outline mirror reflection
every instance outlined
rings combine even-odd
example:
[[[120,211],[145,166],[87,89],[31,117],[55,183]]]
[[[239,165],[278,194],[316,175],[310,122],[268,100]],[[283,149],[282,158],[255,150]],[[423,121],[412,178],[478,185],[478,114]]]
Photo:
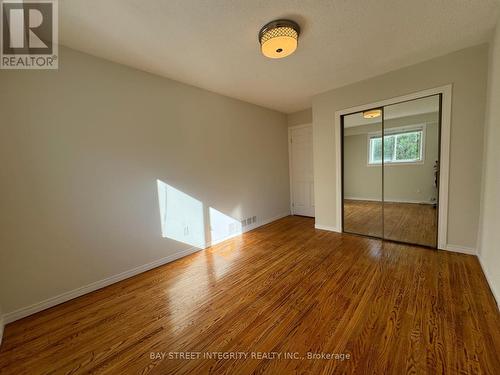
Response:
[[[384,238],[399,241],[429,246],[436,247],[437,235],[438,170],[439,160],[439,95],[429,97],[384,107],[384,144]]]
[[[343,232],[367,235],[402,242],[433,247],[437,246],[437,213],[438,209],[440,96],[436,95],[342,116],[343,211]]]
[[[343,117],[343,214],[343,224],[345,232],[377,237],[383,237],[382,176],[382,168],[380,163],[382,155],[382,151],[380,138],[382,130],[382,109],[377,109],[349,115]],[[379,138],[374,137],[378,134]]]

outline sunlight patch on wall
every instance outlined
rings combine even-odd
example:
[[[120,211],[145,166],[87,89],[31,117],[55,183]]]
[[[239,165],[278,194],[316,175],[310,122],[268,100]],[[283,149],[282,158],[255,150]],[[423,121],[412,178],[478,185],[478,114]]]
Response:
[[[239,220],[237,220],[211,207],[210,206],[209,212],[211,235],[211,243],[212,245],[222,241],[230,237],[238,235],[242,233],[242,226]]]
[[[161,224],[162,236],[200,248],[205,248],[205,235],[204,224],[203,203],[160,180],[157,180],[158,195]]]

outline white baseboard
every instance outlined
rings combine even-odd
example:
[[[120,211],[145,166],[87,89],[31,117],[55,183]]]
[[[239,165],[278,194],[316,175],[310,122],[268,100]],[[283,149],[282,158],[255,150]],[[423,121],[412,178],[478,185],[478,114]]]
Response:
[[[489,275],[484,265],[484,262],[480,254],[477,255],[481,267],[489,286],[492,293],[496,301],[498,309],[500,310],[500,293],[495,287],[490,276]]]
[[[227,240],[238,236],[242,234],[250,231],[259,227],[280,219],[287,216],[291,215],[291,213],[290,212],[286,212],[275,216],[271,218],[262,220],[259,221],[250,225],[246,226],[242,229],[241,233],[235,233],[231,235],[224,237],[220,239],[214,240],[206,243],[206,247],[205,248],[216,245]]]
[[[400,199],[394,199],[386,198],[383,200],[387,203],[402,203],[423,204],[434,204],[438,202],[432,201],[422,201],[418,200]],[[381,202],[381,199],[366,198],[358,197],[345,197],[344,199],[348,200],[365,201]]]
[[[381,199],[368,198],[356,197],[347,197],[347,196],[343,198],[346,200],[353,200],[360,201],[381,202]]]
[[[384,200],[387,203],[400,203],[419,204],[432,205],[438,203],[434,201],[428,201],[414,200],[410,200],[392,199],[388,199],[390,198]]]
[[[333,232],[342,233],[341,229],[340,229],[336,227],[328,226],[320,224],[315,223],[315,228],[317,229],[329,231]]]
[[[442,248],[439,249],[443,250],[450,251],[471,255],[477,255],[476,249],[463,246],[462,246],[447,244]],[[321,225],[323,224],[315,224],[315,228],[317,229],[330,231],[339,233],[343,233],[342,230],[336,227]]]
[[[192,247],[182,251],[140,266],[134,268],[101,280],[94,282],[73,290],[61,294],[23,308],[4,314],[3,319],[5,324],[7,324],[17,320],[41,311],[62,303],[99,289],[160,266],[178,259],[203,249],[196,247]]]
[[[7,324],[49,308],[65,302],[91,292],[102,288],[144,272],[204,249],[196,247],[192,247],[168,256],[123,272],[119,274],[100,280],[50,298],[45,300],[0,316],[1,328],[3,331],[3,324]],[[245,228],[242,232],[244,233],[289,215],[291,214],[287,212],[271,218],[266,219]],[[212,246],[240,234],[235,234],[219,240],[213,244],[207,243],[206,247]]]
[[[458,245],[446,244],[441,250],[451,251],[466,254],[473,255],[477,255],[476,249],[468,247]]]
[[[242,232],[235,233],[226,237],[224,237],[220,239],[210,241],[206,243],[205,248],[205,249],[211,246],[213,246],[223,242],[229,239],[234,238],[248,231],[249,230],[242,230]]]

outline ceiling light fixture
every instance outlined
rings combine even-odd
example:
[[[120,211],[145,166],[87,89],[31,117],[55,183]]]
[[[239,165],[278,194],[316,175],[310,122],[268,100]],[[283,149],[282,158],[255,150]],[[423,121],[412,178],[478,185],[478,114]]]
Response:
[[[275,20],[263,26],[259,33],[259,41],[261,46],[261,50],[264,56],[275,59],[282,58],[290,55],[296,50],[298,42],[298,37],[300,33],[300,27],[296,22],[289,20]]]
[[[381,110],[379,109],[373,109],[375,110],[371,110],[365,111],[363,113],[363,117],[366,119],[370,119],[375,118],[381,116]]]

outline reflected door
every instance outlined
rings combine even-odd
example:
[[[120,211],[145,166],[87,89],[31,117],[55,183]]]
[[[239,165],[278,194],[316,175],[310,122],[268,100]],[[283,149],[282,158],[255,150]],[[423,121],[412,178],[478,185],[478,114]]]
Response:
[[[343,192],[343,231],[345,232],[383,238],[383,219],[382,158],[383,141],[382,137],[383,123],[382,109],[378,108],[373,110],[342,116]]]

